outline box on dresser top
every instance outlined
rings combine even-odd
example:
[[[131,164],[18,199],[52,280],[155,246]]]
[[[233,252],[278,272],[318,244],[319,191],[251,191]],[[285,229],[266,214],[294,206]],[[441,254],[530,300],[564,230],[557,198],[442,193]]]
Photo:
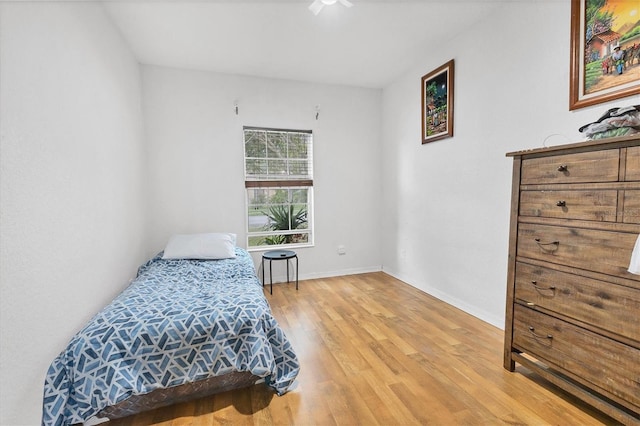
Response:
[[[504,368],[514,372],[516,362],[530,369],[553,383],[625,424],[640,424],[640,276],[628,272],[630,258],[640,231],[640,135],[508,153],[513,159],[513,173],[505,329]]]

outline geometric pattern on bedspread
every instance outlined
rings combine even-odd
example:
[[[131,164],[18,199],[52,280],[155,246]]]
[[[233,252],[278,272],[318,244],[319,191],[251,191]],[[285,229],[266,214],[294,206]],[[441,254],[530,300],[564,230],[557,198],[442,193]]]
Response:
[[[246,371],[263,378],[280,395],[286,393],[298,374],[299,364],[293,348],[272,314],[250,257],[244,249],[236,248],[236,258],[210,261],[180,260],[162,260],[161,253],[140,267],[137,278],[129,286],[72,338],[69,344],[52,363],[45,378],[42,425],[68,425],[85,421],[106,407],[122,401],[133,395],[142,395],[159,388],[166,388],[238,371]]]

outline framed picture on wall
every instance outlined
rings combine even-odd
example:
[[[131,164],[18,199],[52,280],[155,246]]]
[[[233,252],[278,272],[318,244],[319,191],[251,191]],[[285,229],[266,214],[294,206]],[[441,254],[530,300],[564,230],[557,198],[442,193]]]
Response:
[[[423,76],[421,80],[422,128],[422,144],[453,136],[454,110],[454,59],[450,61]]]
[[[639,2],[631,0],[571,0],[570,89],[570,102],[569,109],[573,110],[634,95],[640,94],[640,47]]]

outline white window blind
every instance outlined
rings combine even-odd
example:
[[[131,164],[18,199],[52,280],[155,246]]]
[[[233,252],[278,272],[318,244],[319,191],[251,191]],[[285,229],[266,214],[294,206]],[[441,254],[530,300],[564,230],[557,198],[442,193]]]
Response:
[[[245,127],[244,132],[245,158],[245,181],[284,180],[313,180],[312,157],[312,131],[284,130],[255,128]]]

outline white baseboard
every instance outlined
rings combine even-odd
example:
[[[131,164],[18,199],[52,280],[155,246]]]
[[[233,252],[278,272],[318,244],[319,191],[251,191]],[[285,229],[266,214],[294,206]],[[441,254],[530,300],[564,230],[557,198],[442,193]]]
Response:
[[[469,314],[504,331],[504,317],[498,317],[476,306],[456,298],[438,289],[422,283],[419,284],[411,278],[398,273],[390,269],[379,266],[364,268],[357,268],[324,272],[320,273],[302,274],[299,276],[299,280],[319,279],[375,272],[384,272],[391,276],[428,294]],[[285,274],[278,274],[274,276],[273,285],[286,283],[286,278]],[[269,284],[268,274],[266,275],[267,285]]]
[[[306,280],[328,278],[342,276],[376,272],[382,272],[382,266],[375,266],[377,267],[358,268],[348,269],[318,273],[307,273],[299,275],[299,281]],[[286,282],[286,274],[274,274],[274,278],[273,285]],[[268,271],[265,277],[267,284],[269,283]],[[295,280],[295,276],[291,277]],[[259,272],[259,277],[262,277]]]
[[[471,315],[504,331],[504,324],[505,318],[502,316],[498,317],[474,305],[468,303],[452,296],[440,290],[422,282],[418,284],[410,277],[405,276],[387,268],[381,269],[386,273],[430,295]]]

